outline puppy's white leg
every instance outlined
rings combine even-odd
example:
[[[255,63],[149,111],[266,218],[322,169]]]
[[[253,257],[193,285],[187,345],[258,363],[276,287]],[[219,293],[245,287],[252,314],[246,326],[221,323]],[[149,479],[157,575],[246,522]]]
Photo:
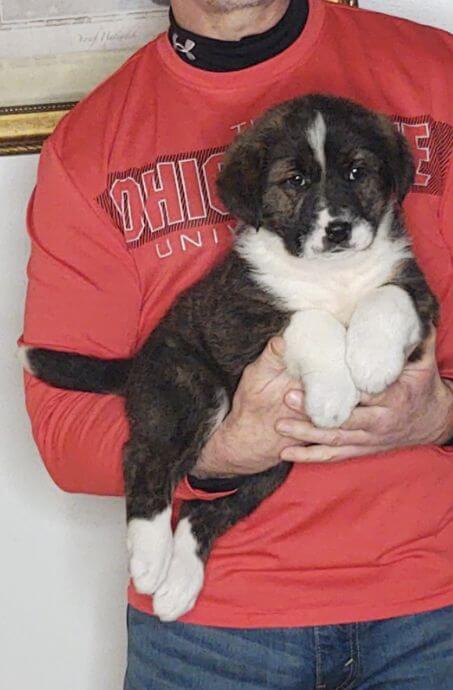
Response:
[[[289,325],[284,334],[286,345],[285,359],[290,375],[302,379],[305,391],[305,407],[307,413],[317,427],[337,427],[346,421],[359,400],[359,396],[345,361],[346,339],[346,328],[327,312],[316,310],[306,310],[294,314]]]
[[[153,598],[153,605],[154,613],[163,621],[173,621],[180,617],[193,608],[204,581],[204,563],[198,555],[198,543],[193,535],[189,519],[184,517],[179,523],[175,532],[173,555],[170,564],[166,578],[156,591]]]
[[[173,537],[171,527],[171,508],[169,507],[151,519],[135,518],[130,520],[128,526],[127,544],[129,555],[129,566],[134,585],[137,591],[144,594],[153,594],[166,576],[170,562],[173,546]]]
[[[378,393],[397,380],[403,370],[407,356],[421,340],[422,330],[420,320],[412,300],[406,291],[395,285],[388,285],[377,289],[360,301],[352,316],[347,334],[347,347],[346,358],[353,380],[359,390],[372,394]]]

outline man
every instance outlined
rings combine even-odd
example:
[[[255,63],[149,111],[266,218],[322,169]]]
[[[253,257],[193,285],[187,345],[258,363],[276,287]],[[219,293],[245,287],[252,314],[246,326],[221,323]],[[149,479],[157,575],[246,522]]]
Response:
[[[29,231],[33,243],[24,335],[25,343],[107,357],[127,357],[136,350],[182,290],[197,281],[230,248],[232,223],[216,197],[215,182],[224,150],[233,137],[268,106],[314,90],[350,97],[391,116],[413,146],[417,166],[416,181],[406,204],[407,220],[421,264],[442,305],[436,360],[434,336],[422,362],[407,366],[400,380],[379,397],[366,397],[341,430],[316,430],[303,414],[303,391],[283,371],[281,339],[273,339],[257,362],[245,370],[228,417],[205,447],[194,477],[187,478],[177,490],[178,499],[215,500],[236,487],[240,475],[260,471],[285,458],[296,463],[286,483],[252,515],[220,539],[209,560],[205,586],[196,607],[179,622],[163,624],[152,616],[151,601],[130,589],[128,690],[198,688],[211,690],[345,688],[396,690],[451,690],[453,673],[453,457],[444,445],[453,433],[453,333],[452,250],[453,134],[452,37],[444,33],[384,16],[308,0],[173,0],[170,32],[145,47],[67,116],[43,149],[37,186],[29,210]],[[122,494],[121,449],[129,434],[120,398],[59,391],[27,376],[27,403],[37,443],[52,478],[66,491],[114,495]]]

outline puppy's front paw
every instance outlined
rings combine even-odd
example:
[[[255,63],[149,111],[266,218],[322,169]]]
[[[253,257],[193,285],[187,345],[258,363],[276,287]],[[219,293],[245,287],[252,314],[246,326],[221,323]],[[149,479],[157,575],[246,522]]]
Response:
[[[127,545],[129,554],[129,569],[137,592],[144,594],[153,594],[164,579],[169,567],[173,546],[173,538],[170,521],[171,509],[167,508],[152,519],[135,518],[130,521],[128,527]]]
[[[322,428],[336,428],[342,425],[349,417],[352,411],[359,401],[359,394],[346,368],[342,373],[319,375],[315,374],[304,377],[305,397],[305,406],[307,413],[315,426]]]
[[[204,565],[197,553],[197,543],[192,533],[188,519],[184,518],[178,525],[175,534],[173,554],[167,576],[155,593],[153,599],[153,611],[163,621],[173,621],[179,618],[193,608],[204,581]]]
[[[392,342],[392,338],[381,338],[377,333],[373,339],[363,338],[358,333],[352,332],[347,338],[346,360],[354,383],[359,390],[369,394],[376,394],[380,393],[397,380],[403,370],[405,362],[405,357],[403,348],[399,342]]]

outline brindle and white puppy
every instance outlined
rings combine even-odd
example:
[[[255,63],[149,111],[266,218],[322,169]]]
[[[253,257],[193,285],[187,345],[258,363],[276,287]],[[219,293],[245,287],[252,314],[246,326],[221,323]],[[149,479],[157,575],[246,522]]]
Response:
[[[244,479],[236,493],[212,502],[193,501],[183,504],[175,535],[169,525],[173,488],[193,468],[205,441],[227,414],[240,377],[246,365],[255,360],[271,336],[284,332],[288,370],[303,381],[307,411],[316,426],[337,427],[347,420],[363,391],[377,394],[398,378],[408,357],[417,358],[437,312],[436,301],[414,259],[401,217],[400,205],[413,180],[413,165],[406,141],[385,118],[343,99],[313,95],[283,104],[270,111],[231,145],[219,179],[219,193],[227,209],[242,222],[234,250],[225,261],[179,299],[132,361],[105,361],[79,355],[29,348],[22,350],[28,371],[57,387],[125,395],[131,437],[125,448],[124,459],[131,575],[138,591],[154,595],[154,611],[163,620],[174,620],[192,608],[203,584],[204,565],[215,539],[253,510],[284,481],[290,469],[288,462]]]

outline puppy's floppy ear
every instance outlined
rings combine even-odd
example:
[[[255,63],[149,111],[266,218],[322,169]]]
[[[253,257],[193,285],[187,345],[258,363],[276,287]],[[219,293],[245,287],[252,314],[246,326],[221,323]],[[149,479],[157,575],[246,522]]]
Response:
[[[258,138],[253,128],[237,138],[226,152],[221,172],[217,181],[217,185],[219,196],[227,210],[235,217],[258,229],[261,223],[262,215],[262,199],[264,191],[266,172],[266,159],[265,146]]]
[[[405,137],[396,128],[393,123],[388,117],[381,115],[379,117],[382,129],[387,140],[387,155],[388,161],[391,171],[394,191],[400,205],[409,191],[415,179],[415,167],[413,158],[409,144]]]

